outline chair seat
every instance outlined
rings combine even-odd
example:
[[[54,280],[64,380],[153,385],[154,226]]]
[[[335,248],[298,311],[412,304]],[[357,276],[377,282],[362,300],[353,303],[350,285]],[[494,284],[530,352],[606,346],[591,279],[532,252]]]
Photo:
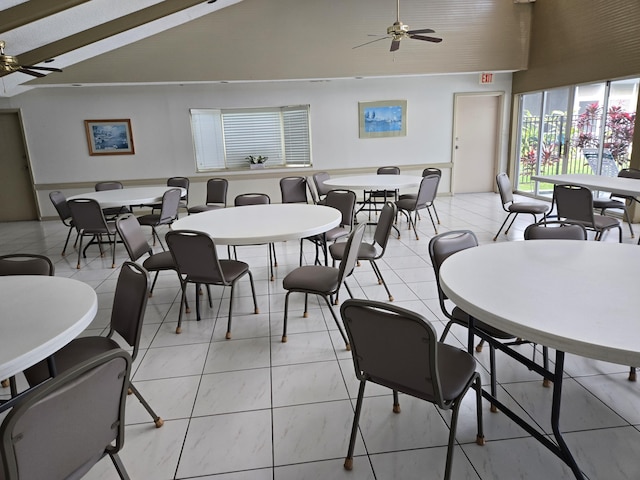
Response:
[[[529,213],[542,214],[546,213],[549,209],[548,205],[544,204],[525,202],[516,202],[509,205],[509,212],[518,213]]]
[[[413,198],[403,198],[396,201],[395,203],[398,209],[405,210],[413,211],[415,209],[416,203],[416,197]]]
[[[369,243],[361,243],[358,252],[358,260],[375,260],[379,252],[375,247],[375,246]],[[344,253],[346,248],[346,242],[333,243],[329,248],[331,256],[336,260],[340,260],[344,257]]]
[[[618,200],[607,198],[600,198],[598,199],[594,199],[593,204],[595,209],[608,209],[613,208],[624,209],[626,205],[624,202]]]
[[[60,350],[54,354],[54,358],[57,372],[59,374],[98,354],[109,351],[113,349],[120,348],[119,344],[110,338],[99,336],[88,336],[76,338]],[[24,374],[30,386],[38,385],[50,377],[47,361],[43,360],[25,370]]]
[[[83,230],[85,234],[86,235],[97,234],[95,235],[102,234],[106,234],[113,235],[116,233],[115,222],[111,221],[107,221],[106,226],[107,224],[107,231],[101,228],[93,229],[85,229]]]
[[[620,221],[615,218],[603,215],[594,215],[594,222],[596,229],[606,229],[618,227],[620,226]]]
[[[200,213],[213,210],[219,209],[224,207],[220,205],[197,205],[199,206],[189,207],[188,209],[188,213],[191,214]]]
[[[415,201],[415,200],[417,197],[417,193],[411,193],[407,194],[403,194],[399,196],[399,201],[402,200],[411,200]]]
[[[442,343],[438,343],[438,364],[442,393],[442,397],[447,401],[452,401],[458,397],[464,390],[473,376],[476,370],[476,361],[469,353],[458,348]]]
[[[246,263],[238,260],[220,259],[219,263],[224,276],[224,281],[218,274],[218,272],[211,271],[205,276],[200,277],[192,275],[188,276],[188,281],[195,283],[214,284],[228,285],[234,282],[235,280],[249,271],[249,265]]]
[[[330,267],[319,265],[309,265],[296,268],[283,279],[283,288],[287,290],[310,291],[330,293],[335,291],[339,285],[338,279],[339,275],[337,268]]]
[[[175,270],[175,264],[172,256],[169,251],[159,252],[161,253],[154,254],[145,259],[143,263],[143,267],[150,271],[169,270]]]
[[[152,226],[154,226],[158,224],[160,220],[161,216],[160,214],[147,214],[137,217],[138,221],[141,225]]]

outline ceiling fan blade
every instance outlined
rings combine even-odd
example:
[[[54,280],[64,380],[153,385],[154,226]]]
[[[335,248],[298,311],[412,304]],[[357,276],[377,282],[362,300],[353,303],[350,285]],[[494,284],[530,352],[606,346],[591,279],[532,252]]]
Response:
[[[406,33],[410,35],[416,34],[435,33],[435,31],[431,29],[419,29],[417,30],[410,30]]]
[[[385,36],[381,36],[381,37],[359,45],[352,47],[352,49],[354,49],[377,42],[384,39],[389,38],[386,34]]]
[[[44,77],[45,75],[39,72],[34,71],[24,67],[20,67],[17,71],[39,78]]]
[[[400,40],[394,39],[391,44],[390,51],[393,52],[398,50],[400,46]]]
[[[35,66],[27,65],[23,65],[22,68],[34,70],[40,70],[52,72],[62,72],[62,70],[58,68],[49,67]]]
[[[410,38],[415,39],[431,42],[436,43],[442,42],[442,39],[440,38],[426,36],[418,35],[409,35]]]

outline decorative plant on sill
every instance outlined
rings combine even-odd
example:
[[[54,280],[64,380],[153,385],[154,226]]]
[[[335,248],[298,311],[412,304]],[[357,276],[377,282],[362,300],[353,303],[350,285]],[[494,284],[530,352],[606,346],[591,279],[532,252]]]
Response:
[[[246,159],[249,163],[251,168],[258,168],[263,167],[266,162],[268,159],[268,157],[260,155],[254,156],[256,155],[250,155],[246,157]],[[261,167],[255,167],[259,165]]]

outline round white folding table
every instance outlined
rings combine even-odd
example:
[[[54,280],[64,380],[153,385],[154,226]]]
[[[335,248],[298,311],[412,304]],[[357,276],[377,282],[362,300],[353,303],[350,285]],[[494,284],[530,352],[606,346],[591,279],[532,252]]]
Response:
[[[68,200],[87,198],[96,200],[102,208],[118,207],[123,206],[131,206],[153,204],[162,202],[162,197],[167,190],[178,187],[169,187],[165,186],[157,187],[137,187],[89,192],[72,196],[67,199]],[[181,188],[182,194],[187,191]]]
[[[352,189],[377,190],[393,190],[405,188],[413,188],[419,186],[422,179],[422,176],[410,175],[364,174],[366,175],[357,175],[331,178],[324,181],[323,183],[328,186],[337,188]]]
[[[216,244],[227,245],[253,245],[300,239],[323,233],[340,224],[341,214],[338,210],[330,207],[306,204],[264,204],[218,209],[187,216],[175,221],[171,226],[171,230],[194,230],[206,232],[213,238]]]
[[[0,378],[9,378],[53,354],[79,335],[92,321],[97,311],[97,296],[93,288],[87,284],[76,280],[64,277],[28,275],[30,276],[0,276],[0,302],[3,312],[0,322]]]
[[[618,364],[636,366],[640,365],[640,344],[636,335],[639,326],[640,298],[637,287],[640,269],[640,247],[635,245],[599,242],[560,240],[533,240],[485,245],[459,252],[446,259],[440,271],[441,288],[455,304],[475,318],[492,326],[533,342],[556,349],[555,372],[549,372],[538,366],[527,365],[553,382],[554,389],[551,421],[556,443],[530,429],[515,414],[486,392],[482,394],[569,465],[577,478],[584,478],[559,431],[559,420],[564,358],[565,352]],[[508,354],[508,347],[501,346],[501,350]],[[515,358],[524,363],[522,358]]]

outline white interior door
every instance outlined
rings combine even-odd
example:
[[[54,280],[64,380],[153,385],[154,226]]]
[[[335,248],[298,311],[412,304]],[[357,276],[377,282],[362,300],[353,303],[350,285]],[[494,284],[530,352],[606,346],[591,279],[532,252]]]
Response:
[[[38,218],[32,181],[18,112],[12,111],[0,111],[0,204],[5,206],[0,211],[0,221],[34,220]]]
[[[494,94],[456,94],[454,105],[454,133],[452,187],[452,193],[469,193],[494,191],[496,171],[498,163],[502,100],[502,93]]]

